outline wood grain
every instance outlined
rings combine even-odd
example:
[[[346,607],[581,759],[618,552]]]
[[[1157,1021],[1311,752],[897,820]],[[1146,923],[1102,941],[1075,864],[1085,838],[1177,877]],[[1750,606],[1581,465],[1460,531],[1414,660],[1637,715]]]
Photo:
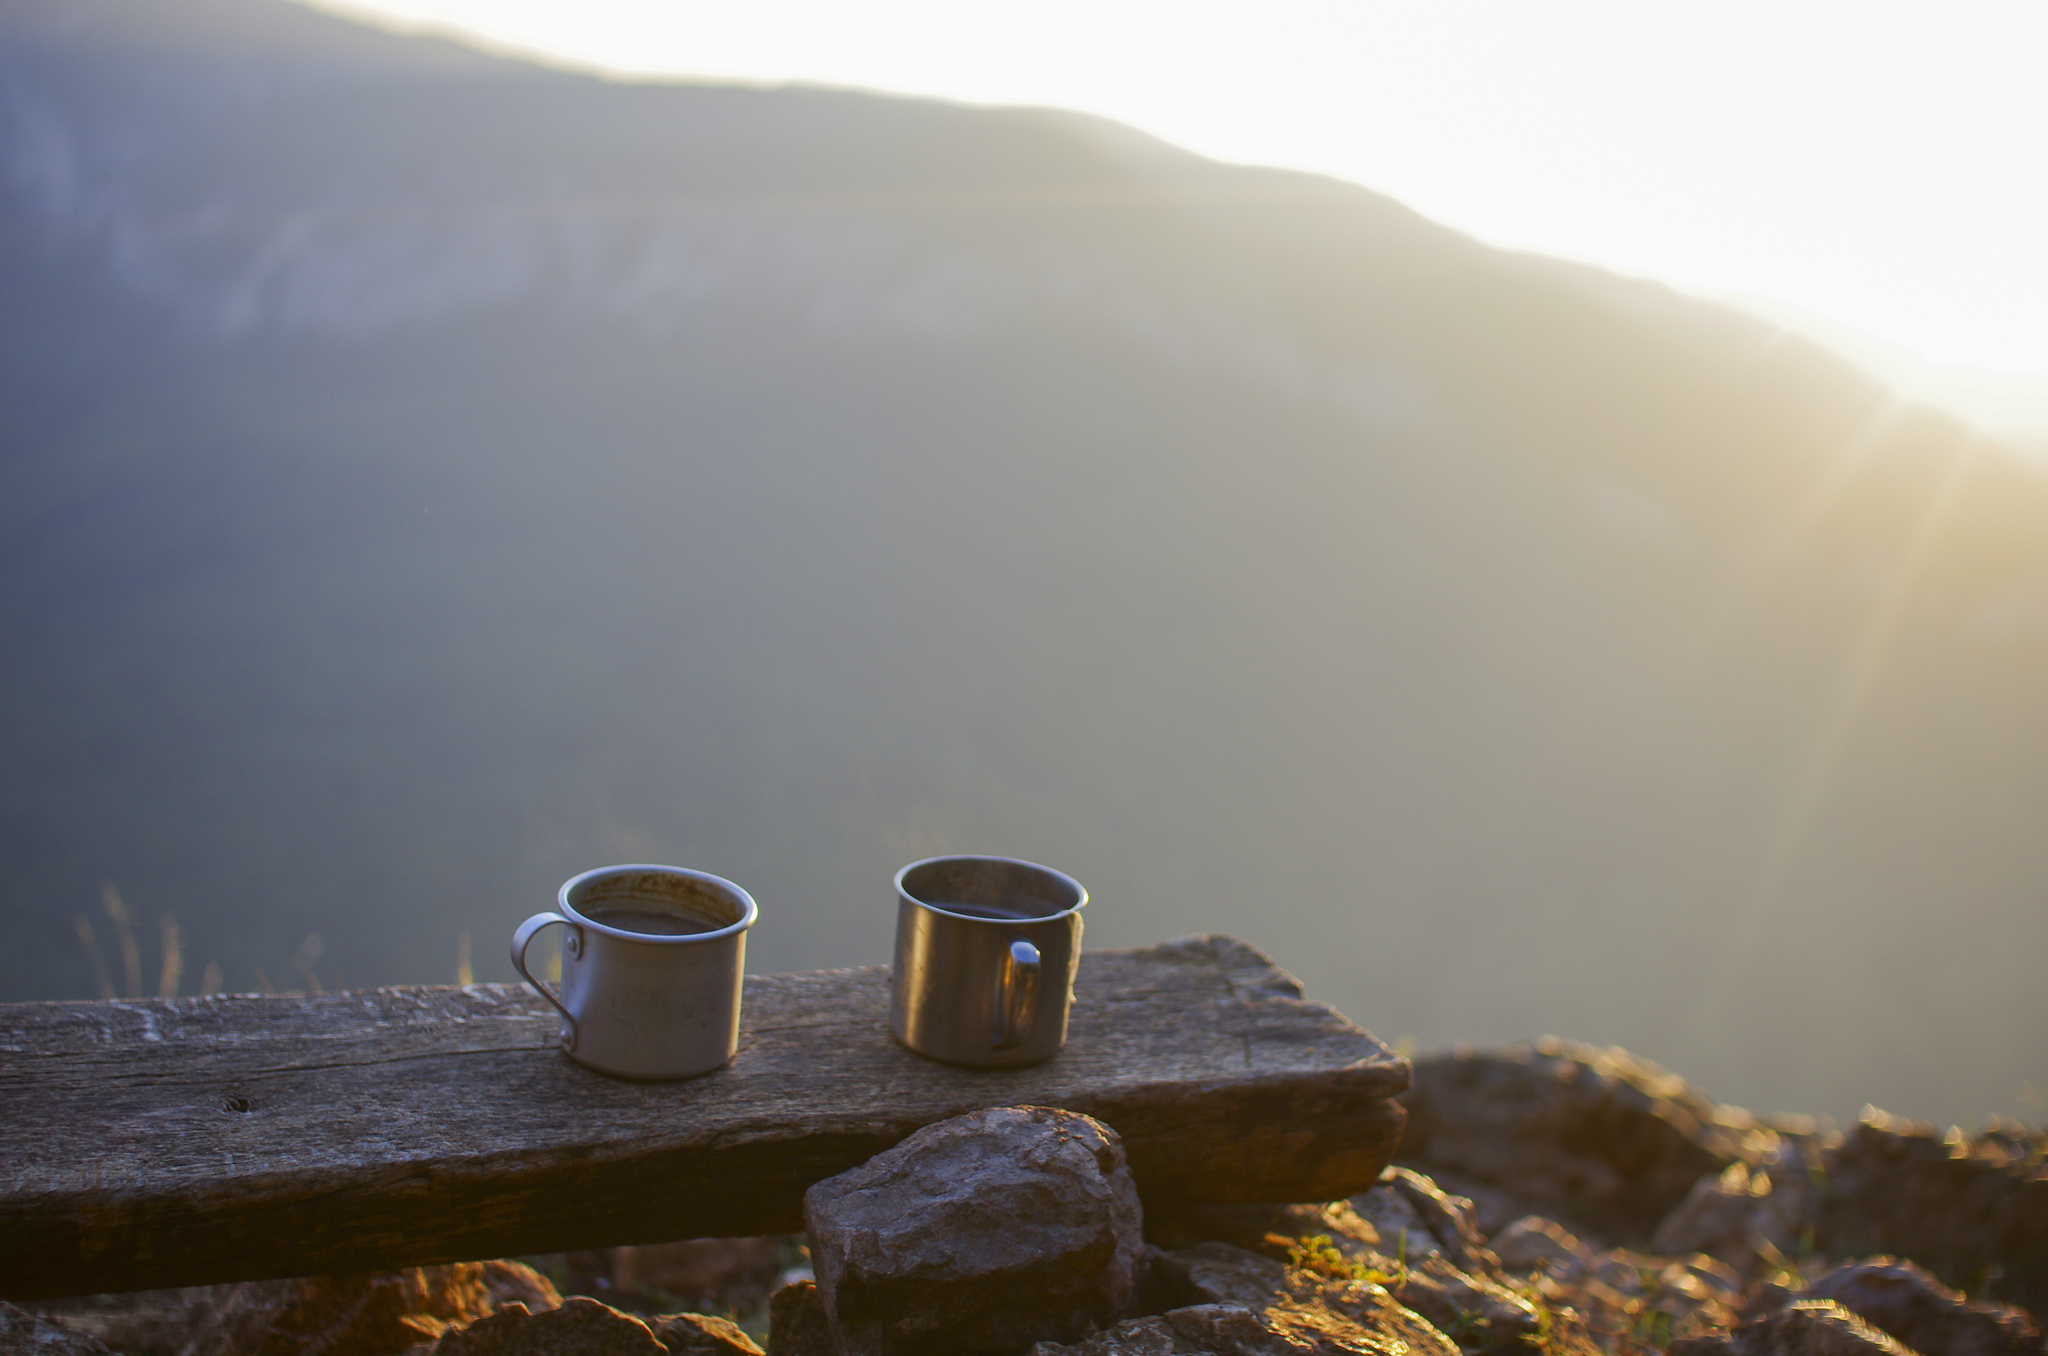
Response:
[[[1118,1129],[1148,1199],[1323,1200],[1366,1188],[1392,1155],[1404,1113],[1387,1099],[1407,1086],[1409,1065],[1328,1007],[1302,999],[1298,984],[1254,949],[1227,937],[1196,937],[1138,950],[1087,953],[1080,966],[1068,1046],[1051,1060],[1027,1070],[977,1071],[938,1065],[898,1047],[886,1033],[887,971],[881,967],[748,978],[738,1056],[728,1069],[683,1083],[638,1084],[591,1073],[558,1051],[553,1013],[523,986],[416,987],[322,994],[0,1005],[0,1296],[27,1298],[371,1269],[673,1239],[796,1231],[802,1191],[937,1120],[989,1105],[1046,1104],[1090,1113]]]

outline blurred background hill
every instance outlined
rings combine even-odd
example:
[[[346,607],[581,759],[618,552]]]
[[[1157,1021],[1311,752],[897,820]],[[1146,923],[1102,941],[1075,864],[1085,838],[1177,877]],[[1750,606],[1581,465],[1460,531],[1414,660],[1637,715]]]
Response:
[[[1432,1045],[1553,1033],[1630,1046],[1738,1104],[1853,1115],[1864,1101],[1940,1120],[2043,1111],[2048,906],[2048,478],[2031,463],[1763,321],[1592,268],[1486,248],[1359,187],[1296,173],[1220,165],[1085,116],[810,89],[614,83],[358,27],[270,0],[0,2],[0,919],[0,999],[90,997],[98,980],[74,924],[115,883],[144,929],[178,918],[191,988],[211,960],[230,989],[449,981],[468,933],[478,979],[509,978],[502,941],[570,873],[609,861],[674,861],[736,878],[762,903],[749,964],[763,971],[886,961],[894,867],[937,851],[988,851],[1048,861],[1090,886],[1089,943],[1124,946],[1207,929],[1244,935],[1377,1034]]]

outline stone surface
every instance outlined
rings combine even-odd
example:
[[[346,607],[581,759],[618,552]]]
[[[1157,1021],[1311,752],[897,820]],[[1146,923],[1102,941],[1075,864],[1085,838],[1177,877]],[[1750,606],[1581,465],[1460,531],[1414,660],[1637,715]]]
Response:
[[[1491,1247],[1505,1271],[1522,1273],[1541,1270],[1558,1275],[1577,1274],[1589,1266],[1594,1254],[1577,1237],[1556,1221],[1539,1216],[1529,1216],[1513,1222],[1491,1239]]]
[[[519,1302],[531,1313],[559,1307],[563,1298],[549,1279],[525,1264],[506,1260],[494,1260],[481,1263],[484,1284],[489,1305],[493,1308]]]
[[[1300,1240],[1324,1236],[1349,1255],[1377,1254],[1382,1248],[1379,1234],[1346,1200],[1323,1205],[1297,1204],[1178,1204],[1145,1212],[1146,1239],[1168,1250],[1189,1248],[1210,1241],[1226,1242],[1285,1262]]]
[[[801,1281],[781,1287],[771,1297],[767,1356],[836,1356],[837,1349],[815,1282]]]
[[[1787,1139],[1775,1147],[1760,1164],[1732,1163],[1720,1173],[1704,1175],[1679,1205],[1659,1223],[1648,1244],[1653,1252],[1671,1255],[1705,1253],[1745,1272],[1797,1251],[1810,1222],[1812,1180],[1825,1169],[1816,1153],[1810,1162],[1806,1145]]]
[[[1376,1187],[1349,1199],[1357,1215],[1372,1225],[1379,1238],[1379,1250],[1389,1256],[1414,1260],[1431,1255],[1442,1255],[1457,1269],[1469,1272],[1497,1271],[1500,1265],[1469,1218],[1470,1202],[1446,1194],[1428,1177],[1408,1168],[1390,1168]]]
[[[1072,1351],[1090,1356],[1114,1356],[1118,1353],[1211,1353],[1215,1356],[1321,1356],[1325,1353],[1368,1353],[1372,1356],[1454,1356],[1458,1349],[1445,1336],[1374,1283],[1324,1278],[1293,1270],[1270,1258],[1219,1241],[1164,1256],[1161,1264],[1175,1273],[1188,1298],[1200,1301],[1162,1314],[1124,1321],[1069,1348],[1041,1342],[1036,1356]]]
[[[372,1275],[344,1275],[245,1283],[215,1288],[202,1307],[181,1356],[384,1356],[439,1337],[448,1326],[474,1322],[491,1312],[492,1304],[484,1267],[474,1262]]]
[[[92,1336],[72,1330],[61,1323],[39,1315],[33,1314],[0,1300],[0,1356],[110,1356],[110,1347]]]
[[[429,1345],[444,1325],[476,1319],[497,1306],[516,1302],[536,1311],[557,1306],[561,1299],[547,1278],[517,1261],[491,1261],[375,1276],[349,1276],[172,1290],[117,1293],[40,1302],[33,1307],[72,1330],[90,1334],[125,1356],[179,1356],[188,1351],[240,1351],[268,1343],[286,1345],[295,1340],[310,1351],[400,1350],[414,1344]]]
[[[1386,1288],[1396,1301],[1429,1321],[1434,1327],[1452,1337],[1462,1349],[1506,1353],[1527,1352],[1529,1339],[1539,1332],[1541,1324],[1535,1309],[1526,1300],[1489,1278],[1460,1271],[1440,1252],[1410,1265]]]
[[[1165,1255],[1161,1262],[1183,1282],[1189,1295],[1199,1303],[1224,1303],[1258,1310],[1286,1295],[1290,1271],[1285,1264],[1230,1244],[1213,1241]]]
[[[34,1303],[27,1308],[75,1332],[87,1334],[125,1356],[178,1356],[199,1322],[206,1316],[212,1288],[120,1293]]]
[[[1432,1169],[1429,1177],[1446,1193],[1471,1202],[1467,1215],[1482,1237],[1489,1238],[1517,1219],[1541,1212],[1506,1189],[1446,1170]]]
[[[1947,1284],[1973,1295],[2021,1304],[2038,1316],[2048,1312],[2048,1133],[1996,1121],[1982,1135],[1938,1134],[1931,1128],[1872,1111],[1829,1157],[1824,1187],[1816,1192],[1813,1216],[1817,1249],[1831,1257],[1904,1256],[1922,1264]]]
[[[1135,1292],[1144,1256],[1140,1202],[1115,1133],[1090,1117],[1044,1107],[1004,1107],[973,1113],[927,1127],[864,1165],[812,1186],[804,1203],[820,1300],[846,1356],[875,1356],[924,1351],[1013,1353],[1034,1340],[1071,1340],[1117,1317]]]
[[[1412,1337],[1376,1330],[1325,1307],[1278,1305],[1256,1312],[1236,1305],[1212,1304],[1180,1308],[1160,1315],[1122,1322],[1071,1347],[1042,1342],[1032,1349],[1032,1356],[1445,1356],[1456,1349],[1443,1342],[1441,1349],[1413,1346]]]
[[[1667,1356],[1910,1356],[1909,1350],[1889,1336],[1831,1301],[1801,1301],[1765,1318],[1741,1325],[1728,1332],[1681,1339],[1671,1342]]]
[[[661,1345],[644,1322],[586,1297],[572,1296],[555,1309],[532,1314],[516,1302],[468,1325],[445,1329],[431,1350],[432,1356],[668,1356],[668,1349]]]
[[[1548,1041],[1529,1047],[1490,1052],[1461,1051],[1417,1061],[1411,1090],[1402,1098],[1410,1116],[1396,1160],[1431,1170],[1441,1169],[1503,1188],[1549,1215],[1562,1216],[1620,1242],[1646,1242],[1660,1221],[1683,1201],[1699,1177],[1760,1153],[1777,1138],[1746,1114],[1719,1108],[1676,1076],[1622,1052]]]
[[[1834,1301],[1924,1356],[2043,1356],[2043,1332],[2028,1313],[2012,1306],[1973,1300],[1943,1285],[1926,1270],[1911,1263],[1883,1257],[1842,1265],[1806,1286],[1804,1297]]]
[[[1211,1227],[1222,1226],[1228,1233],[1161,1258],[1162,1269],[1179,1268],[1192,1282],[1192,1293],[1211,1298],[1227,1293],[1214,1277],[1250,1272],[1241,1284],[1255,1294],[1278,1283],[1272,1265],[1292,1263],[1299,1269],[1327,1279],[1369,1279],[1382,1286],[1397,1303],[1423,1317],[1467,1351],[1522,1353],[1541,1322],[1532,1305],[1482,1272],[1475,1274],[1457,1268],[1402,1191],[1391,1182],[1375,1192],[1324,1207],[1276,1206],[1263,1210],[1210,1208],[1206,1213]],[[1444,1215],[1441,1226],[1477,1260],[1494,1266],[1491,1253],[1478,1246],[1478,1234],[1459,1217],[1460,1203],[1447,1199],[1432,1205]],[[1357,1202],[1380,1206],[1383,1225],[1401,1224],[1417,1232],[1405,1267],[1378,1228],[1352,1207]],[[1415,1188],[1439,1195],[1427,1178],[1417,1178]],[[1184,1218],[1175,1227],[1187,1231],[1191,1222]],[[1258,1254],[1259,1262],[1247,1261],[1242,1254]]]
[[[684,1313],[659,1317],[648,1321],[647,1325],[658,1342],[674,1356],[690,1353],[694,1356],[764,1356],[762,1348],[736,1324],[726,1318],[694,1313]]]

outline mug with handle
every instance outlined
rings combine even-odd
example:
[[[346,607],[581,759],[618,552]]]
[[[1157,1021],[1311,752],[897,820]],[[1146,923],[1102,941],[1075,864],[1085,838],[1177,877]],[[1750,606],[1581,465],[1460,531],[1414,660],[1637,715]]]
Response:
[[[562,1047],[573,1059],[604,1073],[642,1080],[672,1080],[700,1075],[728,1064],[737,1047],[746,934],[759,915],[754,899],[733,882],[705,873],[661,865],[619,865],[587,871],[567,881],[558,892],[558,912],[539,912],[521,923],[512,937],[511,958],[521,976],[562,1014]],[[560,992],[539,980],[527,969],[526,950],[539,930],[556,923],[565,926]]]
[[[1089,896],[1076,880],[1048,867],[1014,859],[985,856],[947,856],[911,863],[895,875],[898,922],[892,978],[891,1027],[896,1039],[913,1051],[950,1064],[996,1068],[1028,1065],[1051,1057],[1064,1045],[1083,928],[1081,914]]]

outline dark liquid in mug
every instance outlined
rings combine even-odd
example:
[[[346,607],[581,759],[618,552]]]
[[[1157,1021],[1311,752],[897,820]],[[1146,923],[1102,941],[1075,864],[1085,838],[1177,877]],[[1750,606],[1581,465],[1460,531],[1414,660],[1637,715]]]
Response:
[[[674,936],[691,935],[716,930],[726,924],[707,921],[672,912],[619,906],[602,906],[579,910],[591,921],[622,931],[652,936]]]
[[[1019,921],[1049,917],[1061,913],[1064,906],[1024,896],[1007,896],[997,902],[959,902],[947,900],[924,900],[929,906],[949,913],[994,921]]]

